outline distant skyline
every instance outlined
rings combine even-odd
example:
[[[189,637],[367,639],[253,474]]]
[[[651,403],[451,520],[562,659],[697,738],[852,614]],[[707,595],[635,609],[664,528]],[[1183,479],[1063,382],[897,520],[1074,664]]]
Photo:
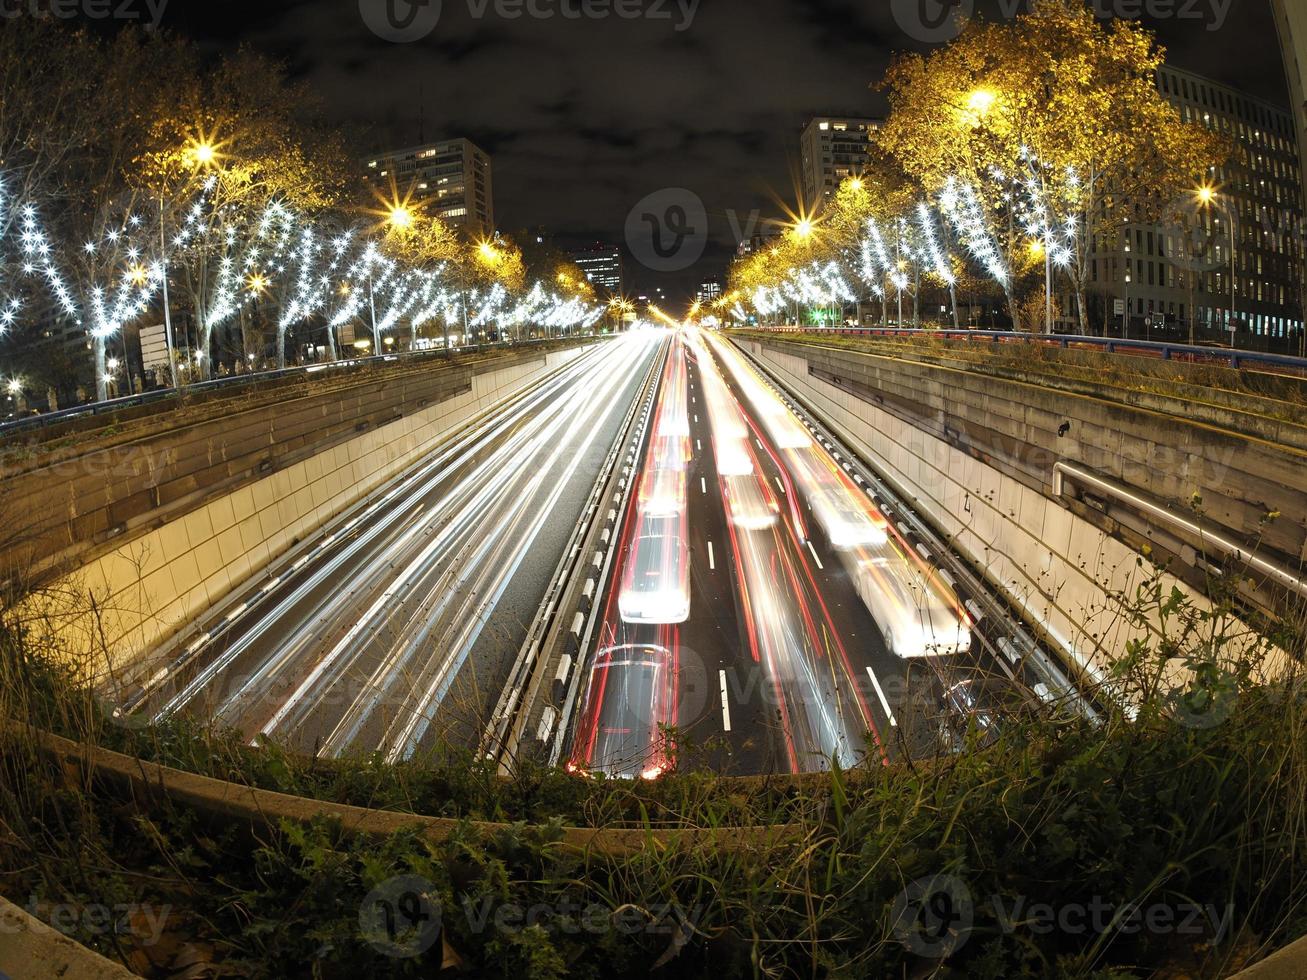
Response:
[[[831,113],[883,115],[884,97],[868,87],[879,80],[896,52],[931,48],[901,23],[912,0],[751,0],[747,3],[639,0],[639,19],[618,19],[611,4],[583,6],[580,0],[538,0],[536,8],[555,12],[551,19],[501,16],[522,8],[504,1],[444,0],[435,28],[414,43],[391,43],[371,31],[363,15],[388,0],[236,0],[221,4],[169,5],[161,23],[217,51],[245,43],[285,61],[296,78],[308,84],[364,153],[441,138],[466,135],[493,155],[497,222],[502,230],[544,226],[566,247],[597,241],[621,243],[627,215],[640,198],[668,187],[686,187],[705,201],[712,239],[700,265],[679,275],[652,275],[632,261],[627,269],[631,289],[662,283],[679,296],[690,296],[703,278],[720,274],[753,215],[772,216],[797,199],[799,131],[809,116]],[[1197,5],[1173,4],[1206,19],[1143,20],[1168,48],[1171,62],[1281,104],[1288,101],[1269,0],[1202,0]],[[979,15],[998,18],[1020,0],[976,0]],[[563,16],[582,10],[609,11],[609,16]],[[428,10],[400,7],[420,18]]]

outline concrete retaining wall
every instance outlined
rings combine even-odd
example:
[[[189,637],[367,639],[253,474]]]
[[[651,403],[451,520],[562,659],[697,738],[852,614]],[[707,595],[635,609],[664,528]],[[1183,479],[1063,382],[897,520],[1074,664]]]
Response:
[[[466,389],[416,412],[358,434],[233,491],[216,496],[185,514],[107,551],[44,591],[33,609],[69,650],[100,650],[112,659],[92,666],[93,671],[130,665],[304,538],[424,456],[467,421],[582,354],[580,347],[515,361],[471,377]]]
[[[20,980],[133,980],[137,975],[106,959],[28,914],[24,910],[0,897],[0,976]]]
[[[812,365],[803,347],[746,341],[743,345],[850,440],[850,444],[955,545],[1009,600],[1026,610],[1031,621],[1042,624],[1050,641],[1061,647],[1067,659],[1093,675],[1101,674],[1109,655],[1124,650],[1128,639],[1144,631],[1127,622],[1114,595],[1134,596],[1136,588],[1158,569],[1128,546],[1012,474],[1005,473],[894,413],[814,374],[811,369],[829,370],[828,359]],[[1205,598],[1188,589],[1200,606],[1211,607]],[[1163,574],[1164,587],[1184,584]]]

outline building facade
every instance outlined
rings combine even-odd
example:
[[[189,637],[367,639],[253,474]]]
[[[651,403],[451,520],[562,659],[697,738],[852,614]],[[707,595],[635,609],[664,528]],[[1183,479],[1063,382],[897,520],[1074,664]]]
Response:
[[[863,118],[822,116],[812,119],[802,131],[800,146],[802,186],[805,207],[813,212],[832,197],[844,179],[862,174],[866,170],[873,134],[881,127],[881,121]]]
[[[614,245],[596,244],[590,248],[571,253],[570,257],[580,267],[596,290],[609,297],[622,295],[624,284],[622,253],[620,247]]]
[[[717,300],[722,296],[723,290],[721,284],[717,279],[704,281],[700,286],[696,295],[696,301],[703,305],[707,305]]]
[[[1169,215],[1158,224],[1127,224],[1118,240],[1092,252],[1090,274],[1091,322],[1113,332],[1128,323],[1131,332],[1168,331],[1187,337],[1191,326],[1195,339],[1283,348],[1296,344],[1302,336],[1302,172],[1293,117],[1284,109],[1198,75],[1165,65],[1158,73],[1158,88],[1186,121],[1205,125],[1229,139],[1236,147],[1230,164],[1211,173],[1206,191],[1187,196],[1166,209]],[[1070,331],[1078,327],[1073,296],[1062,295],[1059,328]]]
[[[493,201],[493,185],[491,157],[468,139],[453,139],[376,154],[365,161],[365,178],[388,200],[392,187],[402,200],[411,194],[411,199],[423,203],[428,214],[452,225],[464,227],[479,237],[490,238],[496,229]]]
[[[1283,51],[1288,87],[1299,146],[1300,171],[1307,166],[1307,6],[1296,0],[1272,0],[1272,6]],[[1303,306],[1307,310],[1307,280],[1302,284]],[[1304,216],[1307,217],[1307,179],[1304,179]],[[1307,357],[1307,341],[1297,352]]]

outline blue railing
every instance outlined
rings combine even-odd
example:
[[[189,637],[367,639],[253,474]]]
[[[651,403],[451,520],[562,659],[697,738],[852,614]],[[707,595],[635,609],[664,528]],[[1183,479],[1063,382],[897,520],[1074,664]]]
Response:
[[[1261,368],[1276,368],[1271,373],[1290,373],[1307,375],[1307,358],[1213,346],[1192,345],[1167,342],[1090,336],[983,330],[926,329],[882,327],[855,328],[847,327],[825,328],[776,325],[751,328],[770,332],[824,334],[845,336],[890,337],[896,336],[1003,343],[1030,343],[1063,348],[1095,348],[1112,354],[1121,353],[1144,354],[1166,360],[1200,361],[1224,364],[1236,369]]]
[[[179,389],[170,387],[76,406],[50,413],[0,422],[0,439],[29,431],[36,431],[78,418],[113,414],[125,409],[165,402],[184,396],[188,397],[211,392],[227,392],[283,379],[304,378],[354,372],[381,365],[408,360],[443,359],[454,353],[471,353],[515,347],[530,347],[556,342],[561,339],[580,339],[588,334],[575,337],[552,338],[523,341],[504,341],[458,347],[399,352],[367,357],[356,357],[218,378],[188,384]]]

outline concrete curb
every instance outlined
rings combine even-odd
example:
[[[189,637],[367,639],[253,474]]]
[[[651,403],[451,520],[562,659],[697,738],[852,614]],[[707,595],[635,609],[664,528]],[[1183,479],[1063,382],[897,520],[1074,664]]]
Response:
[[[1232,975],[1228,980],[1301,980],[1307,976],[1307,937],[1306,935],[1251,967]]]
[[[241,785],[168,767],[94,746],[86,746],[50,733],[33,733],[43,753],[59,762],[63,769],[90,778],[105,779],[141,799],[190,807],[207,815],[243,822],[259,828],[274,827],[283,820],[303,822],[322,817],[337,821],[346,833],[381,838],[405,829],[416,829],[430,841],[445,840],[466,823],[488,834],[512,829],[512,823],[462,820],[378,810],[299,797]],[[570,852],[606,857],[623,857],[651,848],[686,850],[744,851],[802,844],[800,829],[790,826],[757,826],[751,827],[641,829],[564,827],[561,846]]]
[[[7,980],[127,980],[137,975],[110,961],[29,915],[21,908],[0,897],[0,978]]]

